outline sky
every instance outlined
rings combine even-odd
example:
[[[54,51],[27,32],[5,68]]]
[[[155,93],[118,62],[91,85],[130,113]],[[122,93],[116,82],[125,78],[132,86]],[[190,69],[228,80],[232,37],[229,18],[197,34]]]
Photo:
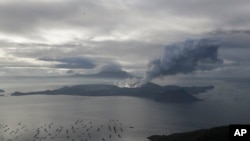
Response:
[[[149,61],[160,56],[165,48],[174,43],[192,39],[212,39],[218,41],[220,45],[218,52],[220,57],[224,63],[212,70],[202,71],[196,71],[186,75],[193,76],[224,77],[250,77],[250,20],[249,16],[250,12],[250,1],[246,0],[187,0],[183,1],[175,0],[111,0],[107,1],[101,0],[52,0],[0,0],[0,76],[11,76],[15,75],[22,76],[63,76],[78,73],[84,74],[106,70],[123,70],[138,75],[142,75],[147,69]]]

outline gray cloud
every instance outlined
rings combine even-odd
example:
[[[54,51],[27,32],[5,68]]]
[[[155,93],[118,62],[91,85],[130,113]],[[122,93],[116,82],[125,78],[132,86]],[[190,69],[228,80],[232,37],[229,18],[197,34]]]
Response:
[[[194,72],[198,70],[210,70],[223,63],[223,60],[219,58],[218,53],[219,44],[217,42],[206,39],[202,39],[200,40],[187,40],[183,42],[178,43],[166,46],[164,51],[162,55],[161,56],[156,58],[149,61],[148,68],[145,75],[142,79],[128,79],[124,80],[119,83],[118,82],[118,86],[125,87],[129,86],[130,87],[139,87],[147,83],[156,78],[173,75],[180,74],[178,73],[184,74],[188,74]]]
[[[55,59],[45,58],[40,58],[40,60],[49,61],[56,61],[61,62],[61,64],[57,64],[56,67],[61,68],[67,68],[80,69],[78,68],[85,69],[92,69],[96,67],[96,64],[95,66],[94,61],[84,57],[71,57],[69,58],[59,58]]]
[[[80,0],[49,1],[45,2],[41,0],[31,1],[16,1],[7,2],[0,2],[0,57],[5,66],[15,67],[16,66],[24,66],[35,67],[41,64],[39,58],[58,58],[63,60],[44,60],[42,65],[54,70],[59,70],[65,68],[74,70],[80,68],[98,69],[108,64],[118,64],[122,69],[137,72],[144,72],[147,67],[147,63],[151,58],[155,58],[160,55],[164,44],[170,44],[192,38],[193,39],[207,38],[219,40],[221,46],[217,53],[232,67],[240,66],[237,69],[249,66],[250,25],[249,12],[250,2],[246,1],[219,0],[215,2],[207,0],[188,0],[184,1],[160,0],[151,1],[147,0],[123,1],[112,0],[107,2],[100,1]],[[199,64],[200,69],[206,69],[213,68],[214,65],[209,65]],[[69,58],[79,58],[82,56],[89,59],[82,62],[78,60],[70,60]],[[15,59],[6,59],[11,57]]]
[[[149,62],[148,68],[145,79],[146,81],[150,81],[155,78],[162,76],[173,75],[180,73],[184,73],[185,74],[193,72],[196,70],[208,70],[212,69],[213,65],[214,64],[221,63],[222,61],[218,56],[218,50],[219,46],[217,43],[207,40],[204,39],[200,40],[189,40],[180,43],[167,46],[165,48],[164,54],[159,58],[154,59]]]
[[[98,70],[100,71],[98,72],[118,72],[122,71],[122,66],[120,64],[116,63],[110,63],[108,64],[107,64],[100,66]]]
[[[179,36],[186,35],[184,34],[190,35],[189,31],[185,31],[187,27],[194,26],[197,28],[202,29],[196,23],[195,18],[192,18],[193,22],[186,20],[182,21],[183,25],[177,26],[175,23],[180,21],[176,21],[175,15],[171,15],[164,9],[170,9],[167,5],[161,8],[161,2],[155,2],[159,6],[152,10],[157,11],[162,11],[161,13],[145,10],[141,7],[142,3],[140,3],[138,7],[128,2],[123,2],[111,1],[108,3],[103,3],[100,1],[87,1],[76,0],[72,1],[52,2],[45,3],[40,1],[32,2],[18,2],[2,4],[0,6],[0,16],[2,20],[0,27],[1,31],[9,35],[16,35],[27,36],[33,39],[37,38],[40,39],[45,37],[41,35],[56,29],[57,30],[70,30],[82,32],[80,37],[71,37],[74,38],[80,38],[87,35],[86,39],[99,39],[104,37],[109,39],[124,38],[131,38],[123,36],[130,36],[137,40],[141,40],[143,38],[152,41],[163,41],[167,39],[161,37],[168,35],[171,40],[176,40],[176,37],[170,35],[176,34]]]
[[[220,56],[226,60],[231,62],[235,62],[233,64],[238,66],[239,65],[241,66],[237,68],[240,69],[244,67],[249,65],[250,41],[250,30],[246,29],[233,29],[229,30],[223,29],[219,29],[221,30],[215,30],[211,32],[208,33],[208,38],[215,39],[216,39],[220,42],[221,46],[219,52]]]
[[[127,19],[126,18],[127,10],[123,10],[103,3],[100,1],[89,1],[75,0],[73,1],[66,1],[46,2],[38,1],[30,2],[32,1],[26,2],[22,1],[22,2],[17,1],[15,2],[0,4],[0,16],[1,20],[0,27],[1,32],[10,35],[17,35],[26,36],[29,38],[34,38],[43,39],[43,36],[40,36],[46,32],[52,30],[64,30],[79,31],[83,34],[88,34],[88,39],[98,36],[108,34],[115,30],[122,24],[126,24]]]
[[[248,29],[243,30],[245,29],[233,29],[229,30],[217,29],[219,30],[215,30],[208,33],[208,34],[217,36],[221,35],[222,36],[228,35],[239,34],[250,34],[250,30]]]
[[[191,0],[181,1],[161,0],[158,0],[154,1],[144,2],[142,1],[136,5],[141,8],[142,8],[151,12],[155,10],[170,13],[178,17],[202,18],[210,20],[212,22],[213,26],[222,27],[240,27],[249,26],[249,20],[250,19],[246,18],[250,10],[249,9],[250,4],[249,1],[241,0],[237,1],[229,0],[219,0],[215,2],[216,1],[202,0]]]
[[[0,16],[2,20],[0,24],[1,29],[2,33],[3,31],[11,33],[22,33],[33,32],[37,30],[41,27],[45,27],[49,25],[52,26],[67,24],[67,23],[63,22],[67,19],[73,18],[76,13],[81,9],[81,5],[77,3],[73,2],[63,2],[65,3],[60,2],[44,3],[40,1],[34,2],[27,2],[21,1],[23,2],[18,2],[2,4],[0,6]]]
[[[210,28],[219,28],[223,27],[228,28],[246,27],[249,26],[248,13],[250,12],[249,7],[250,3],[247,1],[237,1],[220,0],[215,2],[206,0],[201,1],[197,0],[176,1],[168,0],[145,1],[137,0],[133,2],[111,1],[104,3],[101,1],[85,1],[79,0],[69,1],[43,2],[38,0],[31,2],[19,1],[2,4],[0,6],[0,16],[2,20],[0,24],[1,33],[2,32],[14,34],[23,33],[39,36],[41,30],[56,29],[54,28],[82,30],[85,34],[88,28],[93,32],[89,34],[89,38],[95,38],[95,36],[111,34],[120,31],[128,33],[135,32],[141,34],[140,32],[144,31],[144,34],[139,36],[149,39],[159,40],[161,35],[165,35],[169,32],[176,33],[179,31],[178,36],[189,33],[189,35],[192,34],[192,30],[185,32],[187,28],[195,27],[199,30],[206,28],[214,30]],[[199,27],[196,23],[199,23],[203,26]]]

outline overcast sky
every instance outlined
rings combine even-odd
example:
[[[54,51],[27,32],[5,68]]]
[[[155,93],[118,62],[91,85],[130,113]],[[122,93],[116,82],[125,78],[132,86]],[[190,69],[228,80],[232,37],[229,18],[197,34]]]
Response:
[[[117,70],[122,69],[134,73],[142,73],[146,70],[148,61],[161,55],[164,46],[177,42],[192,39],[211,38],[220,42],[219,55],[224,61],[224,64],[214,70],[203,72],[196,72],[190,75],[219,76],[250,76],[250,17],[250,1],[246,0],[186,0],[182,1],[174,0],[131,0],[127,1],[121,0],[36,0],[0,0],[0,75],[66,75],[70,72],[81,73],[88,73],[109,67]]]

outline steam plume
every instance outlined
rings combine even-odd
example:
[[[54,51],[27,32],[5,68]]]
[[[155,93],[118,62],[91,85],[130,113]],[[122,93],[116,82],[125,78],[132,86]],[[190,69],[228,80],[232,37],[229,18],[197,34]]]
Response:
[[[182,42],[166,46],[163,55],[158,58],[153,59],[149,61],[148,68],[145,75],[142,79],[137,82],[133,82],[131,85],[136,84],[130,87],[139,87],[145,84],[155,78],[156,78],[169,75],[173,75],[181,73],[185,74],[195,72],[193,71],[200,70],[209,70],[213,68],[214,64],[218,64],[222,62],[222,61],[218,56],[218,51],[219,45],[217,42],[205,39],[200,39],[202,40],[189,40]],[[125,82],[122,83],[126,84]]]

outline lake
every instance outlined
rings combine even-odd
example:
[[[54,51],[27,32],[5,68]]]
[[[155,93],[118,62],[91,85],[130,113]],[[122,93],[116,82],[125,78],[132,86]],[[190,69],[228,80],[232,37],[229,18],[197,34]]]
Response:
[[[92,141],[100,140],[101,141],[147,141],[146,137],[155,134],[169,134],[177,132],[189,131],[198,129],[231,124],[250,124],[250,113],[249,108],[250,104],[249,87],[249,83],[241,82],[234,83],[228,82],[217,82],[214,90],[199,95],[204,101],[188,104],[160,103],[150,100],[131,97],[94,97],[72,96],[58,95],[60,96],[48,96],[44,95],[12,97],[13,96],[0,97],[0,137],[1,141],[15,140],[22,141],[44,140],[67,141],[85,140]],[[26,88],[33,88],[26,85]],[[36,88],[40,85],[36,83]]]

